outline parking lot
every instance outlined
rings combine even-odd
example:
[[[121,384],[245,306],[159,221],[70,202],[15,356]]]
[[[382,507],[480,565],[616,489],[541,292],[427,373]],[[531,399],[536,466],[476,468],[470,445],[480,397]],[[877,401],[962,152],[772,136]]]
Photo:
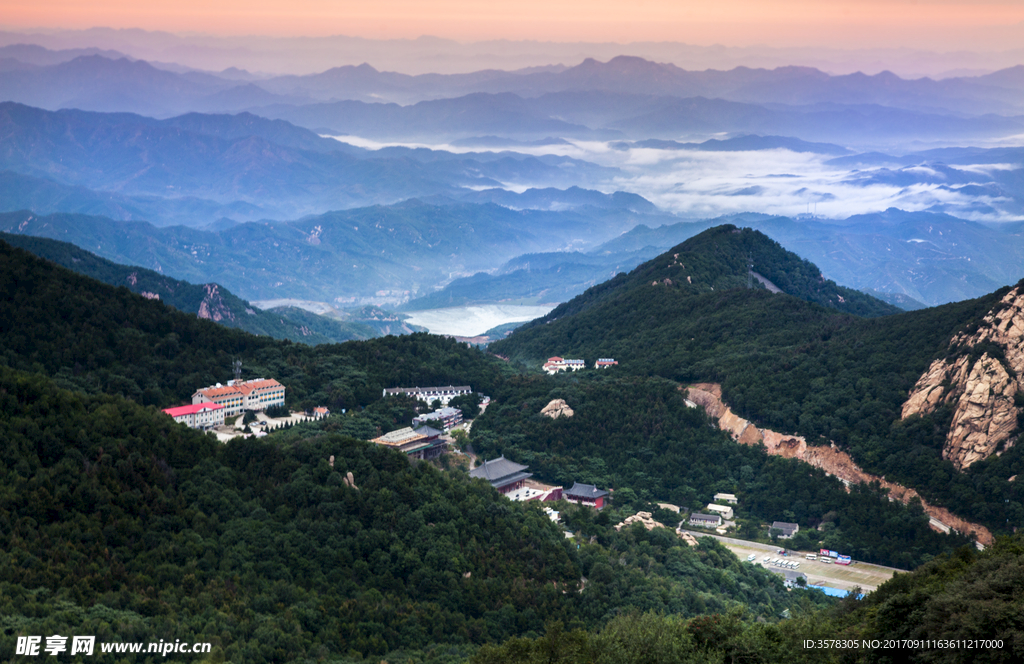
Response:
[[[858,587],[865,593],[871,592],[898,572],[903,571],[888,567],[855,561],[851,565],[825,564],[819,561],[806,560],[805,555],[816,551],[787,551],[788,555],[782,556],[777,553],[784,545],[774,545],[709,534],[705,532],[692,530],[688,532],[695,537],[715,537],[741,560],[745,562],[749,555],[755,555],[755,563],[780,574],[784,574],[784,568],[764,562],[764,557],[800,562],[799,567],[795,571],[805,575],[809,584],[849,590]]]

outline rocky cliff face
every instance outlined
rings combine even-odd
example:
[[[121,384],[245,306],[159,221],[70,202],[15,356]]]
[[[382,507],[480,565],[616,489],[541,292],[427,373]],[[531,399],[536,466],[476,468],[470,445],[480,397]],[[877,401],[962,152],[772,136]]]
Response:
[[[767,429],[760,429],[747,420],[735,415],[721,399],[722,395],[720,385],[705,383],[691,385],[686,391],[688,400],[705,411],[718,421],[718,427],[730,433],[738,443],[754,446],[763,444],[768,454],[799,460],[819,468],[843,481],[848,486],[852,484],[877,482],[888,491],[891,498],[907,503],[914,498],[920,499],[924,511],[929,515],[933,529],[946,532],[950,529],[972,536],[983,545],[991,545],[993,541],[992,533],[983,526],[962,519],[945,508],[928,503],[912,489],[868,473],[859,467],[848,454],[832,446],[809,446],[803,436],[787,435]]]
[[[229,307],[225,304],[221,295],[217,284],[203,284],[206,294],[199,307],[197,315],[198,317],[218,322],[224,320],[229,320],[234,321],[235,317]]]
[[[1020,410],[1016,405],[1016,394],[1024,387],[1024,293],[1018,288],[1010,291],[974,331],[958,334],[950,342],[950,357],[935,361],[916,383],[902,410],[902,417],[932,413],[940,404],[948,404],[955,410],[943,451],[943,457],[952,461],[957,469],[962,471],[977,461],[1012,446],[1018,427],[1017,423]],[[979,355],[970,351],[983,344],[986,351]]]

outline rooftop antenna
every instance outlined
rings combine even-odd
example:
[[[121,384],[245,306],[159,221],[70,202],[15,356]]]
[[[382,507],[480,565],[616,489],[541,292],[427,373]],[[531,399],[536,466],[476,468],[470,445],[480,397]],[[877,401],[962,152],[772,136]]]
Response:
[[[241,376],[242,362],[240,359],[236,359],[233,363],[234,379],[236,383],[240,382]]]

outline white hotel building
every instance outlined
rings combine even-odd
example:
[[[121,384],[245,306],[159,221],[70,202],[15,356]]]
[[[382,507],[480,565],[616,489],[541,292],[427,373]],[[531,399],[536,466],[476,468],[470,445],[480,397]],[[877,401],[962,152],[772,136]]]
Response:
[[[273,379],[259,378],[247,381],[230,381],[225,385],[218,383],[213,386],[202,388],[193,394],[192,399],[193,404],[213,403],[224,407],[224,416],[228,417],[239,414],[246,410],[259,411],[271,406],[283,406],[285,402],[285,387]]]

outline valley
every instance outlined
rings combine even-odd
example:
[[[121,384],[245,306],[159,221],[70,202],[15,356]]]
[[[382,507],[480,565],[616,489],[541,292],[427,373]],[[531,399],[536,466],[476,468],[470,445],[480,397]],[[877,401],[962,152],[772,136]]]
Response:
[[[521,323],[536,319],[548,313],[555,305],[535,305],[493,304],[487,305],[445,308],[406,312],[411,323],[425,328],[434,334],[468,337],[478,336],[491,329],[507,323]]]

